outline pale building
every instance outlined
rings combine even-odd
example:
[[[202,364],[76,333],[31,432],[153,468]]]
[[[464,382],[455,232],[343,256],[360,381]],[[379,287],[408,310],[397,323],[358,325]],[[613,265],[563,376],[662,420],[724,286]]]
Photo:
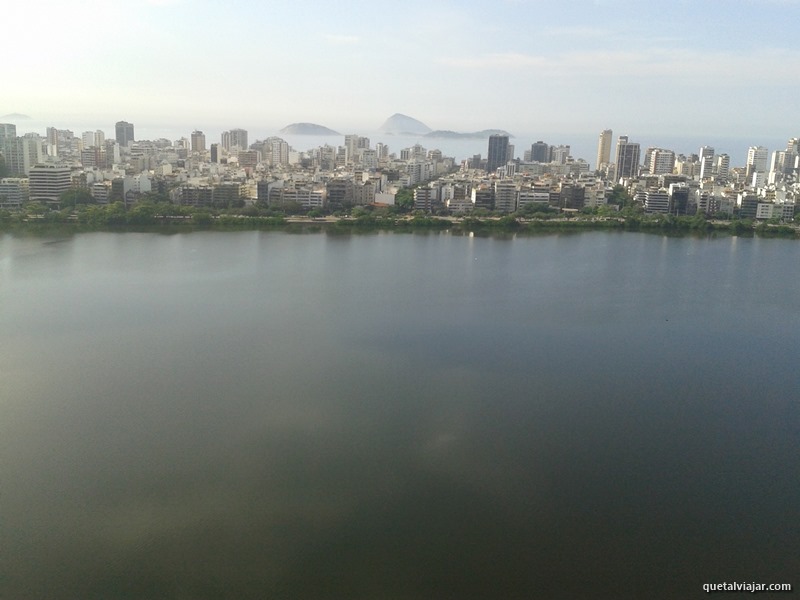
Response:
[[[0,209],[12,210],[19,209],[23,203],[27,201],[29,197],[29,180],[26,178],[4,178],[0,180]]]
[[[439,189],[427,186],[425,187],[419,187],[414,190],[414,209],[429,212],[433,211],[439,202]]]
[[[92,148],[100,148],[104,146],[105,138],[104,134],[100,129],[95,131],[87,131],[82,133],[81,138],[81,142],[82,150],[86,150]]]
[[[221,133],[221,147],[227,151],[230,151],[235,148],[242,150],[248,149],[248,133],[246,130],[239,128],[235,128]]]
[[[377,169],[378,165],[378,159],[377,150],[363,149],[362,148],[360,158],[360,164],[366,169],[372,170]]]
[[[0,123],[0,154],[3,150],[6,139],[11,139],[16,137],[16,124]]]
[[[707,179],[713,177],[713,170],[715,151],[714,147],[706,146],[701,147],[699,152],[700,172],[700,179]]]
[[[673,173],[675,166],[675,153],[672,151],[659,148],[655,148],[650,151],[649,158],[649,173],[657,175],[668,174]]]
[[[668,191],[662,188],[658,189],[649,189],[644,194],[644,208],[646,213],[670,213],[670,197]]]
[[[81,137],[83,149],[91,148],[95,146],[94,133],[93,131],[87,131],[82,133],[82,137]]]
[[[568,159],[571,154],[571,149],[569,145],[561,145],[557,146],[552,146],[550,153],[550,162],[558,164],[566,164]]]
[[[9,173],[18,176],[28,176],[33,166],[44,161],[44,154],[42,150],[42,141],[39,137],[24,136],[26,137],[17,137],[7,138],[4,143],[3,152],[6,167]]]
[[[612,138],[613,134],[612,129],[606,129],[601,132],[599,136],[598,144],[596,168],[599,169],[604,164],[610,163]]]
[[[507,213],[515,212],[517,209],[517,187],[513,180],[507,179],[495,181],[494,188],[494,207],[496,211]]]
[[[92,184],[90,188],[90,193],[94,199],[99,204],[107,204],[111,193],[111,181],[99,181]]]
[[[726,181],[729,177],[730,162],[730,158],[728,154],[720,154],[715,157],[715,171],[717,180],[722,181]]]
[[[755,172],[767,172],[768,154],[768,149],[762,146],[751,146],[748,150],[746,165],[746,174],[749,179]]]
[[[31,167],[29,174],[29,180],[30,200],[49,203],[59,203],[60,195],[71,188],[71,170],[69,166],[60,164],[38,164]]]

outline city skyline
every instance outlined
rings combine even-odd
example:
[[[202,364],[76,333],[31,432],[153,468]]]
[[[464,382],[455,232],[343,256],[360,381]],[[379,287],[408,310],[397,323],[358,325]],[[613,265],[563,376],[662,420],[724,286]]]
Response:
[[[228,149],[232,144],[244,148],[248,140],[263,140],[275,136],[285,138],[297,150],[301,151],[326,144],[335,145],[352,134],[320,135],[288,134],[260,126],[242,128],[229,126],[240,122],[235,117],[219,117],[218,121],[228,126],[183,128],[177,124],[159,126],[147,121],[143,124],[120,121],[113,123],[100,123],[89,115],[73,124],[58,116],[46,121],[36,121],[16,115],[1,115],[0,128],[6,120],[19,136],[33,134],[48,139],[54,132],[85,137],[89,134],[114,139],[121,125],[135,127],[135,140],[166,140],[177,143],[184,139],[188,145],[194,133],[202,133],[209,143]],[[736,138],[699,136],[695,134],[677,135],[648,135],[637,132],[630,134],[626,128],[619,128],[619,134],[608,128],[598,134],[613,134],[609,160],[616,163],[615,148],[619,135],[627,135],[642,148],[656,148],[673,150],[677,156],[696,154],[706,146],[716,147],[717,154],[728,154],[731,166],[745,166],[749,149],[755,147],[765,147],[770,155],[785,148],[787,139],[797,137],[797,132],[789,127],[780,134],[772,136],[759,135]],[[389,134],[372,129],[354,128],[358,135],[365,134],[376,142],[389,145],[394,151],[418,143],[461,159],[469,158],[476,154],[487,156],[487,142],[490,136],[461,138],[427,137],[421,134]],[[541,135],[537,133],[511,134],[509,141],[510,147],[517,148],[516,156],[521,159],[526,149],[542,145],[547,153],[550,146],[562,146],[572,158],[585,160],[597,168],[598,132],[589,130],[574,134]],[[134,132],[126,129],[129,136]]]
[[[170,124],[211,131],[262,123],[266,130],[299,121],[315,122],[340,130],[370,130],[395,111],[410,115],[436,128],[469,131],[497,127],[516,133],[541,132],[541,136],[599,131],[608,128],[640,137],[662,133],[736,137],[785,135],[800,86],[800,48],[792,27],[800,16],[800,2],[791,0],[676,3],[671,9],[618,0],[580,1],[567,6],[512,0],[497,4],[487,18],[486,7],[473,2],[407,3],[397,12],[379,11],[363,1],[340,6],[310,2],[300,12],[287,2],[218,4],[185,0],[148,0],[133,12],[122,2],[45,2],[34,5],[15,4],[8,17],[10,46],[27,48],[20,60],[8,62],[0,114],[21,113],[58,125],[91,119],[113,123],[122,118],[134,123]],[[124,34],[105,41],[101,53],[80,31],[111,34],[122,25]],[[218,31],[236,31],[236,40],[221,40]],[[31,35],[44,42],[30,45]]]

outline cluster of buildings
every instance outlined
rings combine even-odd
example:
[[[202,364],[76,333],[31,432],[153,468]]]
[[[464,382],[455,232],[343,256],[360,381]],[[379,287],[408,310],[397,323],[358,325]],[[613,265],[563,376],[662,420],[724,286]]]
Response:
[[[441,178],[415,190],[415,209],[429,211],[447,210],[458,215],[479,208],[507,213],[546,206],[568,211],[607,205],[618,185],[650,214],[692,215],[702,213],[710,217],[729,217],[736,214],[743,218],[762,219],[793,219],[795,202],[800,198],[800,138],[789,138],[786,149],[773,152],[771,158],[766,148],[759,146],[749,148],[745,167],[731,167],[729,154],[716,154],[714,147],[702,146],[697,154],[683,155],[669,149],[651,147],[644,150],[627,136],[619,136],[614,147],[612,130],[604,130],[599,134],[596,168],[592,171],[586,161],[572,158],[569,145],[551,145],[539,140],[518,159],[507,135],[493,135],[489,138],[486,159],[477,154],[457,173]]]
[[[132,123],[121,121],[115,125],[115,138],[107,139],[102,131],[87,131],[78,136],[71,131],[48,128],[45,137],[30,133],[18,137],[14,124],[0,124],[0,151],[8,176],[0,180],[0,208],[13,210],[30,201],[57,207],[62,193],[75,188],[86,190],[100,204],[120,201],[129,205],[155,194],[178,204],[200,207],[228,208],[256,204],[261,207],[329,208],[333,209],[372,204],[393,204],[397,190],[431,180],[454,170],[455,159],[417,145],[393,154],[383,142],[372,145],[368,137],[346,135],[342,146],[325,145],[300,153],[279,137],[270,137],[250,143],[245,129],[232,129],[221,134],[219,142],[208,143],[204,133],[198,129],[180,140],[136,140]]]
[[[570,145],[552,145],[538,140],[517,159],[508,135],[500,134],[489,136],[486,159],[478,154],[458,163],[438,150],[428,150],[418,144],[391,154],[388,146],[359,135],[346,135],[341,146],[324,145],[300,153],[278,136],[250,142],[246,129],[223,131],[218,142],[209,143],[200,129],[178,140],[136,140],[133,123],[117,122],[113,139],[100,130],[75,135],[72,131],[48,127],[44,137],[31,132],[18,137],[15,124],[0,124],[0,149],[7,176],[0,180],[0,209],[17,209],[30,200],[57,207],[62,193],[75,188],[87,191],[97,203],[123,202],[129,205],[154,195],[185,206],[222,208],[246,206],[334,210],[369,204],[392,205],[399,188],[413,187],[415,210],[464,214],[480,209],[509,213],[547,206],[569,211],[604,206],[621,187],[648,212],[678,215],[739,216],[760,219],[792,219],[795,203],[800,196],[800,138],[790,138],[785,149],[769,153],[765,147],[750,147],[744,167],[731,167],[730,157],[704,145],[697,154],[682,155],[670,149],[652,147],[644,149],[624,135],[614,141],[611,129],[600,132],[594,170],[585,160],[572,158]]]

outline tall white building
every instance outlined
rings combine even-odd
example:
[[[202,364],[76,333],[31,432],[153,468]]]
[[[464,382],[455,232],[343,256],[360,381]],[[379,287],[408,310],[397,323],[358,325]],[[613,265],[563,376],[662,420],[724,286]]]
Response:
[[[606,129],[601,132],[599,136],[598,144],[596,169],[599,169],[601,165],[609,163],[611,158],[611,146],[613,133],[611,129]]]
[[[510,213],[516,211],[517,207],[517,187],[513,180],[509,179],[502,179],[495,182],[494,186],[495,206],[495,210],[506,213]]]
[[[748,150],[746,165],[746,174],[748,178],[754,173],[759,172],[766,172],[768,163],[768,149],[762,146],[751,146]]]
[[[701,147],[699,152],[700,170],[700,179],[706,179],[712,177],[715,152],[715,148],[708,146]]]
[[[248,133],[245,129],[235,128],[221,133],[221,145],[226,151],[230,151],[233,148],[237,148],[240,150],[248,150]]]
[[[16,136],[16,127],[14,124],[0,123],[0,153],[4,152],[3,151],[5,140],[17,137]]]
[[[728,154],[721,154],[716,156],[715,165],[716,176],[718,180],[723,181],[727,180],[729,178],[730,162],[730,158]]]
[[[5,139],[3,149],[3,153],[7,169],[9,173],[20,176],[29,174],[32,167],[44,160],[42,148],[42,140],[37,136],[27,136],[23,137],[14,137]]]
[[[648,162],[649,166],[649,172],[656,175],[673,173],[675,165],[675,155],[674,151],[657,148],[653,148],[650,153]]]
[[[551,149],[551,162],[559,164],[566,164],[567,160],[571,153],[571,149],[569,145],[561,145],[557,146],[553,146]]]
[[[103,146],[105,139],[104,134],[100,129],[95,131],[89,131],[83,132],[81,137],[83,148],[84,149],[96,147],[98,148]]]

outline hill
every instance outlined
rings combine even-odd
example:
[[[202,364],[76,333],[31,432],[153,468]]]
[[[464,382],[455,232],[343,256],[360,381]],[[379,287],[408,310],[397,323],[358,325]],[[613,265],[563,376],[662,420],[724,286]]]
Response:
[[[426,134],[432,131],[430,127],[419,121],[411,117],[397,113],[387,119],[377,131],[384,133],[402,135],[407,134]]]
[[[297,135],[325,135],[338,136],[342,134],[324,126],[311,123],[293,123],[280,130],[279,133]]]

